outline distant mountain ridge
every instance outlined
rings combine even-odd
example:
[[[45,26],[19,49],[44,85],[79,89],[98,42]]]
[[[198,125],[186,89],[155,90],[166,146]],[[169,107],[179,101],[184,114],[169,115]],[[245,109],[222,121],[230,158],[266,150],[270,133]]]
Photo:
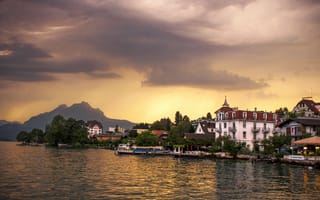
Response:
[[[82,102],[80,103],[76,103],[68,107],[67,105],[63,104],[59,106],[51,111],[40,114],[32,117],[23,124],[17,123],[11,123],[4,120],[1,120],[2,125],[0,125],[0,140],[15,140],[17,134],[22,130],[26,131],[30,131],[34,128],[38,128],[44,130],[46,125],[51,123],[52,119],[57,115],[61,115],[66,119],[70,118],[74,118],[78,120],[82,120],[86,121],[91,120],[97,120],[101,122],[105,131],[108,127],[113,126],[113,127],[117,125],[126,129],[132,128],[135,124],[127,120],[112,119],[105,116],[103,112],[100,109],[91,107],[88,102]]]

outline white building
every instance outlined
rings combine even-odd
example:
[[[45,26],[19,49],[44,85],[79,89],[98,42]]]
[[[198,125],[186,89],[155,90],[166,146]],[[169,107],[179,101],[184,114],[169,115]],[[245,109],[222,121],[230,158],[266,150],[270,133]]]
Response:
[[[90,138],[95,137],[103,133],[103,127],[101,123],[95,120],[91,120],[93,121],[89,121],[87,122],[88,136]]]
[[[221,136],[229,136],[233,139],[239,142],[245,142],[252,151],[255,143],[259,144],[260,141],[269,137],[272,136],[275,129],[279,120],[276,113],[253,110],[255,111],[241,110],[237,108],[231,108],[225,99],[223,106],[215,112],[216,116],[216,132],[215,137],[217,138]]]

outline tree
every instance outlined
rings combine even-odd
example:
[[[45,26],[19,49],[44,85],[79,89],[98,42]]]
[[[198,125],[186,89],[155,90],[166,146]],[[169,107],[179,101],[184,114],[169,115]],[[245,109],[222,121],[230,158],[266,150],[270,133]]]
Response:
[[[194,132],[193,126],[192,125],[190,121],[181,121],[178,125],[171,128],[168,138],[168,142],[172,145],[179,144],[185,144],[184,135],[186,133]]]
[[[39,143],[43,143],[45,140],[45,136],[44,132],[40,129],[34,128],[30,133],[30,142]]]
[[[209,120],[212,120],[212,116],[210,112],[208,112],[207,115],[207,117],[205,117]]]
[[[60,143],[64,143],[66,138],[67,137],[63,137],[63,136],[65,132],[65,126],[66,120],[60,115],[56,115],[58,116],[55,116],[50,125],[47,125],[46,130],[46,139],[49,144],[57,146],[59,142]]]
[[[160,123],[164,125],[165,129],[165,130],[170,131],[172,124],[171,120],[169,119],[171,118],[162,118],[160,121]]]
[[[286,107],[282,108],[281,106],[279,109],[275,110],[275,113],[282,119],[287,118],[289,114],[288,108]]]
[[[26,131],[22,131],[16,136],[16,140],[20,142],[26,143],[30,143],[30,133],[29,135]]]
[[[190,122],[190,118],[186,115],[184,115],[182,121]]]
[[[151,126],[151,130],[166,130],[166,128],[165,124],[162,123],[158,120],[154,122],[153,123]]]
[[[278,152],[280,152],[280,148],[284,145],[289,145],[291,144],[291,140],[290,136],[282,135],[278,135],[280,136],[275,136],[271,137],[271,141],[274,147],[274,148],[278,150]]]
[[[134,129],[149,129],[149,124],[147,123],[138,123],[140,124],[136,124],[133,128]]]
[[[137,136],[136,141],[135,140],[136,145],[141,146],[153,146],[157,145],[158,141],[158,140],[157,136],[153,134],[149,131],[145,131],[147,132],[144,132]]]
[[[175,123],[177,126],[180,122],[181,120],[182,122],[182,114],[178,111],[176,111],[175,116]]]
[[[136,130],[130,130],[129,133],[128,137],[129,136],[131,138],[135,138],[139,135],[138,134]]]

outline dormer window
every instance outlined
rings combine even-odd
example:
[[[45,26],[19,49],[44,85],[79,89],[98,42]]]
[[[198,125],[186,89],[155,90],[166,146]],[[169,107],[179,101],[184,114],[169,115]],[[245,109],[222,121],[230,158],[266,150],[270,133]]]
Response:
[[[257,113],[254,112],[253,115],[253,117],[256,121],[257,117]]]
[[[264,113],[263,115],[263,119],[266,120],[267,120],[267,113]]]
[[[234,112],[232,112],[232,119],[235,119],[236,113]]]
[[[228,119],[228,113],[225,113],[225,119]]]
[[[247,112],[243,112],[243,118],[246,119],[247,117]]]

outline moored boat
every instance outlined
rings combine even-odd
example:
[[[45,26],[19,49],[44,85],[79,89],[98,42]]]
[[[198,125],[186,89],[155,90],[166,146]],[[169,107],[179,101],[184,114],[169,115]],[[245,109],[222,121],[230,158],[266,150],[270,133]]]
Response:
[[[119,145],[116,151],[116,154],[124,154],[141,155],[170,155],[170,151],[168,151],[164,150],[162,146],[131,146],[128,144],[119,144]]]

